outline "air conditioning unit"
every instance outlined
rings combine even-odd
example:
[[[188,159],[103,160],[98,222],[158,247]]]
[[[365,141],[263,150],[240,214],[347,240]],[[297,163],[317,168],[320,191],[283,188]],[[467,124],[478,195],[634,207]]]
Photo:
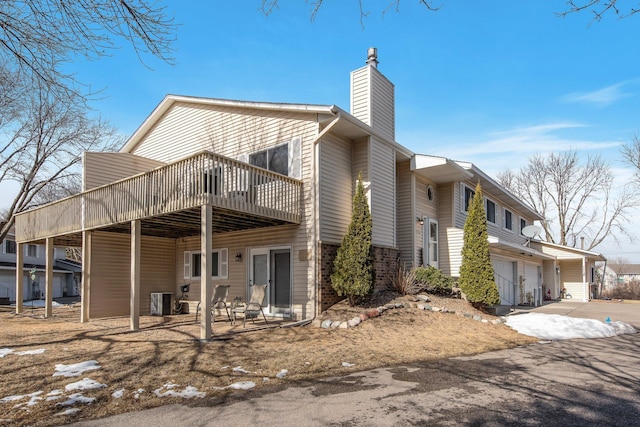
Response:
[[[151,297],[150,312],[151,315],[162,316],[171,314],[172,300],[172,293],[151,293]]]

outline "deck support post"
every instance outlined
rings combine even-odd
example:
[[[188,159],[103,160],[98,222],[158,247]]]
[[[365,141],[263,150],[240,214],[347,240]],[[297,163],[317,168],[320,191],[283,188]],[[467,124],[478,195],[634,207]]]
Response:
[[[140,265],[141,243],[141,220],[135,220],[131,222],[131,284],[130,307],[130,328],[133,332],[139,329],[140,306]]]
[[[209,202],[201,206],[201,270],[200,275],[201,293],[200,298],[202,310],[200,329],[200,336],[201,340],[210,340],[212,335],[211,322],[211,307],[212,285],[211,271],[212,253],[212,207]]]
[[[53,272],[54,254],[53,239],[54,238],[50,237],[46,239],[45,249],[46,251],[45,274],[45,318],[48,318],[52,316],[52,309],[53,279]]]
[[[23,312],[23,297],[24,275],[24,247],[22,243],[16,243],[16,290],[15,294],[16,302],[16,314],[19,314]]]
[[[89,318],[90,302],[90,286],[91,274],[92,232],[90,231],[83,231],[82,236],[82,279],[81,288],[81,323],[88,322]]]

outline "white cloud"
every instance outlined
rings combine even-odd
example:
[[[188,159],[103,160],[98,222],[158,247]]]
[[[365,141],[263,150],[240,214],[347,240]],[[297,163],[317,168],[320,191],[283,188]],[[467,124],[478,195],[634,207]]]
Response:
[[[589,92],[575,92],[565,95],[560,98],[561,101],[567,103],[582,103],[595,105],[599,107],[604,107],[612,104],[623,98],[634,96],[630,93],[622,90],[629,82],[621,82],[600,89]]]

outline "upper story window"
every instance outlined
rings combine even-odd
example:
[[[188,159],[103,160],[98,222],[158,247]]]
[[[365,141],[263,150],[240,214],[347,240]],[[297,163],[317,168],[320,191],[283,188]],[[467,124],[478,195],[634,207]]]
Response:
[[[472,199],[475,194],[474,190],[468,187],[463,185],[464,193],[464,202],[463,209],[464,207],[464,212],[468,212],[470,204]]]
[[[513,216],[512,212],[506,209],[504,211],[504,228],[507,230],[513,231]]]
[[[520,218],[520,232],[521,236],[523,234],[522,231],[526,226],[526,220],[524,218]]]
[[[289,155],[288,142],[265,150],[259,151],[249,155],[249,164],[266,169],[284,175],[289,175]]]
[[[496,203],[488,199],[486,199],[486,217],[488,222],[495,224],[496,222]]]
[[[6,254],[16,254],[16,242],[12,240],[5,240],[4,243],[3,248],[3,252]]]

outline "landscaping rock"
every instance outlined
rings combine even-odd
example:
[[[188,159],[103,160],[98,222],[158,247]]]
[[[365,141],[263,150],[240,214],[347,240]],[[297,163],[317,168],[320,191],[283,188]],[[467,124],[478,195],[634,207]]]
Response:
[[[387,308],[383,306],[378,306],[376,310],[381,314],[385,312],[387,309]]]
[[[418,309],[422,310],[426,310],[428,305],[430,307],[428,304],[420,303],[418,303],[417,306]]]
[[[333,323],[332,321],[331,328],[333,329],[338,328],[340,326],[341,322],[342,321],[334,321]]]
[[[439,307],[432,307],[432,311],[437,312],[439,312],[443,310]]]
[[[326,329],[330,328],[333,321],[329,319],[325,319],[327,320],[322,321],[320,325],[321,328],[325,328]]]
[[[397,305],[389,303],[384,306],[387,309],[395,309]]]
[[[417,302],[421,300],[419,297],[410,295],[405,298],[410,302]]]
[[[362,320],[360,321],[364,321],[370,318],[369,317],[367,314],[363,313],[361,315],[360,313],[358,317]]]
[[[364,314],[370,318],[374,318],[380,316],[380,312],[376,309],[372,310],[369,310]]]
[[[349,327],[348,322],[344,321],[340,323],[339,328],[340,329],[347,329]]]
[[[502,323],[499,319],[495,319],[491,321],[492,324],[497,325],[502,324]]]
[[[482,319],[482,321],[481,319],[482,323],[488,323],[490,322],[486,319]]]
[[[478,321],[482,320],[481,316],[477,315],[474,315],[473,318],[473,320]]]
[[[351,319],[347,322],[349,326],[350,327],[354,327],[360,324],[362,320],[361,321],[360,317],[355,317]]]
[[[429,302],[431,301],[429,297],[426,295],[416,295],[416,298],[420,300],[425,302]]]
[[[463,313],[463,315],[465,318],[469,318],[469,319],[473,318],[473,315],[469,313]]]
[[[399,303],[395,303],[395,308],[404,308],[405,306],[405,304],[401,302],[397,302]]]

